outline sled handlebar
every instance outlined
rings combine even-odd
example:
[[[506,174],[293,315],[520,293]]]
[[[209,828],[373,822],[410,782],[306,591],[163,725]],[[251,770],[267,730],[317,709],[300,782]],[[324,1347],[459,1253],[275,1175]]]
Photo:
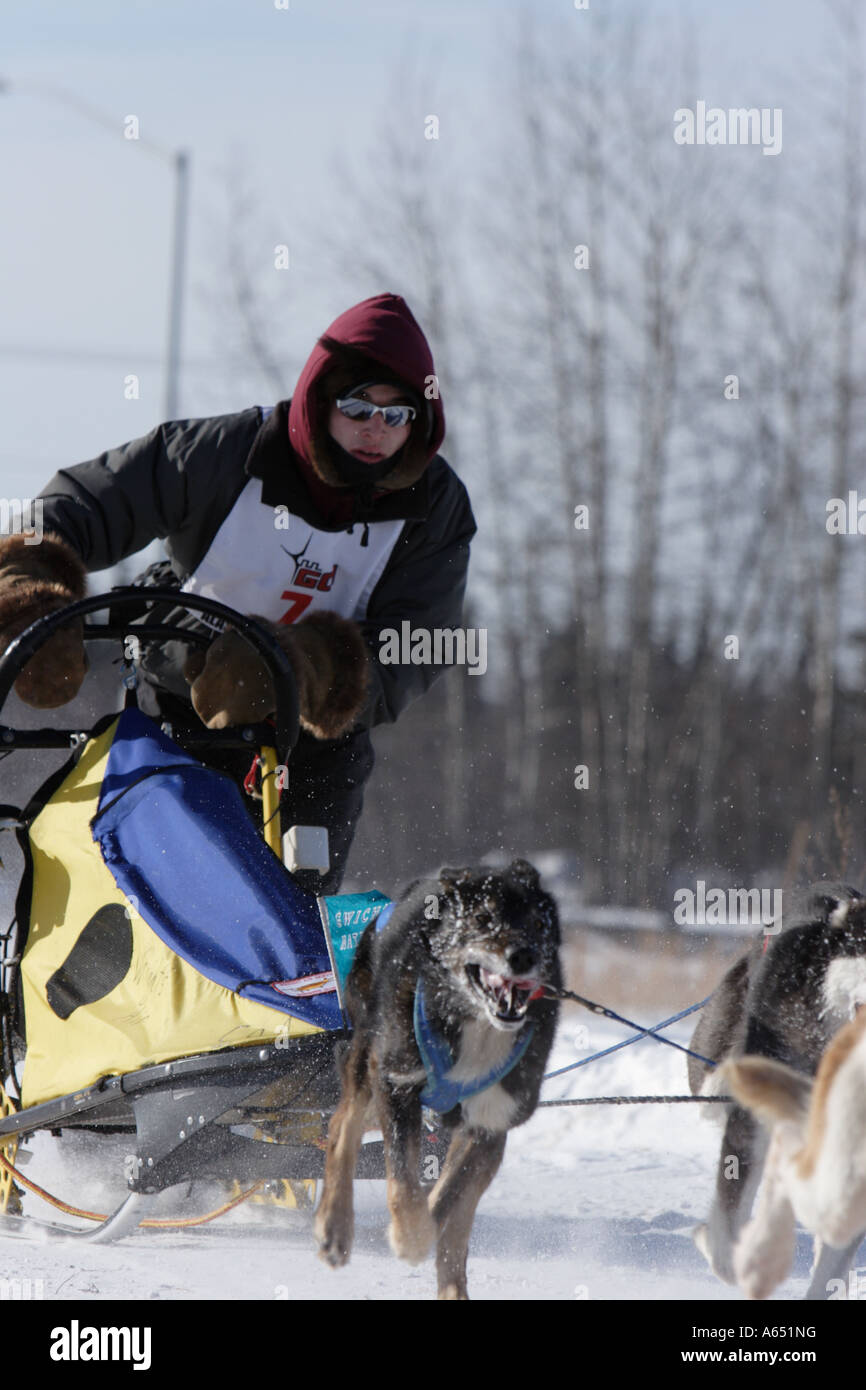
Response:
[[[70,621],[104,609],[141,608],[143,603],[169,603],[172,607],[216,617],[229,624],[248,640],[265,663],[273,680],[276,699],[274,718],[275,728],[272,741],[279,753],[287,755],[297,740],[299,728],[299,704],[296,683],[289,659],[272,635],[260,624],[215,600],[164,587],[123,586],[104,594],[87,597],[34,622],[12,642],[0,659],[0,713],[3,708],[14,683],[32,657],[57,630],[68,625]],[[209,639],[198,631],[165,625],[132,622],[126,627],[113,623],[106,625],[84,625],[84,641],[122,640],[127,636],[150,642],[178,638],[198,646]]]

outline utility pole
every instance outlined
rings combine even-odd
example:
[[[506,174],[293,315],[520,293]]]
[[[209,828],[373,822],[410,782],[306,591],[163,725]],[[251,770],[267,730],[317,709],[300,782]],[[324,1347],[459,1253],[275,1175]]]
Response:
[[[190,155],[184,150],[171,151],[154,141],[138,136],[135,142],[173,168],[175,185],[172,230],[164,395],[164,419],[177,418],[179,410],[182,330],[189,206]],[[0,75],[0,95],[12,92],[40,95],[75,111],[90,122],[110,131],[116,137],[120,134],[118,118],[92,106],[75,94],[53,84],[29,81],[19,84]]]

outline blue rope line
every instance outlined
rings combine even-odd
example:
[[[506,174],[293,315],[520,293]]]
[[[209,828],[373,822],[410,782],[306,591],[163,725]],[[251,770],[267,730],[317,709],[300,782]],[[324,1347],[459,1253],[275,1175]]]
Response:
[[[543,1079],[545,1081],[581,1067],[630,1045],[644,1038],[653,1036],[662,1029],[676,1022],[703,1007],[713,995],[710,995],[698,1003],[692,1005],[649,1029],[642,1030],[631,1037],[596,1053],[591,1056],[546,1074]],[[668,1040],[656,1038],[657,1041],[663,1042]]]

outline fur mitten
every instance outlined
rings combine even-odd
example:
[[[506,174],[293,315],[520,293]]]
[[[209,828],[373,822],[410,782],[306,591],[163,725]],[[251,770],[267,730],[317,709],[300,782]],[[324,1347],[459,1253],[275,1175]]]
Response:
[[[260,618],[254,619],[270,629],[290,660],[297,684],[302,727],[320,739],[335,739],[349,730],[363,709],[369,678],[369,657],[367,646],[356,623],[324,610],[293,625],[273,625]],[[259,721],[274,711],[275,693],[268,671],[249,643],[231,628],[213,642],[205,654],[193,652],[183,673],[191,683],[192,702],[197,714],[209,728],[220,729],[235,724]]]
[[[86,587],[86,572],[80,558],[68,544],[55,534],[46,533],[38,544],[28,544],[23,535],[0,538],[0,653],[31,623],[82,598]],[[88,670],[80,620],[54,634],[27,665],[15,683],[15,691],[25,703],[38,708],[56,708],[75,698]]]

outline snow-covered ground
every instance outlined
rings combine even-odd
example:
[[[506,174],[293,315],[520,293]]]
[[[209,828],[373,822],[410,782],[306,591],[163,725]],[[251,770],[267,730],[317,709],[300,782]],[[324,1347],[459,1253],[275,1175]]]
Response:
[[[480,1300],[732,1300],[740,1295],[712,1277],[691,1242],[690,1229],[707,1214],[721,1132],[697,1104],[540,1109],[527,1125],[511,1134],[503,1167],[478,1209],[470,1255],[470,1295]],[[226,1300],[427,1300],[435,1295],[433,1258],[415,1269],[396,1260],[387,1247],[384,1184],[356,1183],[357,1237],[351,1264],[335,1273],[315,1258],[309,1218],[272,1207],[245,1205],[208,1227],[185,1232],[140,1232],[110,1247],[71,1244],[46,1237],[0,1235],[0,1279],[39,1282],[45,1300]],[[40,1136],[32,1144],[26,1175],[82,1207],[116,1204],[123,1198],[122,1142],[80,1135],[72,1141]],[[545,1097],[687,1093],[684,1056],[651,1040],[644,1040],[611,1056],[545,1084]],[[588,1053],[586,1014],[567,1005],[551,1065],[556,1068]],[[163,1194],[159,1215],[192,1215],[217,1204],[221,1194],[202,1186]],[[777,1299],[801,1298],[807,1284],[811,1242],[801,1235],[793,1276],[777,1291]],[[625,1028],[591,1019],[592,1050],[628,1035]],[[27,1195],[24,1210],[50,1219],[55,1214],[37,1198]],[[691,1019],[669,1032],[678,1042],[688,1043]]]

